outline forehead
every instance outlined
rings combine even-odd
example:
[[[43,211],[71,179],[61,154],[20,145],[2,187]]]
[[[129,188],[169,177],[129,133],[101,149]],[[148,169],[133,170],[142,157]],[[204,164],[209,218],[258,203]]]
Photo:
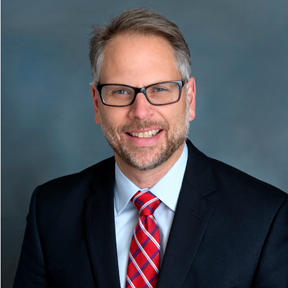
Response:
[[[117,35],[110,40],[104,50],[104,55],[100,77],[101,81],[109,82],[114,81],[122,83],[131,84],[131,79],[135,82],[143,82],[138,85],[148,84],[159,81],[174,80],[180,75],[177,68],[176,61],[172,47],[168,41],[161,36],[137,34],[128,34],[126,33]]]

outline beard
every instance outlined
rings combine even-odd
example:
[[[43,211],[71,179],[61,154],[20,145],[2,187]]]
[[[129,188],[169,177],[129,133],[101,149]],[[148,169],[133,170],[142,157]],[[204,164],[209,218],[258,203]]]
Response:
[[[131,123],[118,127],[118,128],[107,125],[102,125],[102,129],[105,137],[109,144],[117,155],[127,164],[142,171],[156,168],[168,160],[179,148],[186,140],[189,128],[189,121],[187,115],[183,120],[182,125],[175,126],[172,130],[169,130],[169,124],[165,121],[156,122],[149,120],[136,120]],[[145,129],[151,127],[161,127],[161,133],[165,134],[160,136],[165,140],[155,146],[149,147],[138,147],[132,146],[123,139],[118,138],[116,135],[120,135],[129,131]]]

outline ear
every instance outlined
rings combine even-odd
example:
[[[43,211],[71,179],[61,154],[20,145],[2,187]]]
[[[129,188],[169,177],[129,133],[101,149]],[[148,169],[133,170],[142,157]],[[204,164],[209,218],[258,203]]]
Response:
[[[192,76],[187,83],[186,82],[188,101],[189,117],[189,121],[190,121],[194,120],[196,113],[195,108],[196,110],[196,85],[195,80]]]
[[[95,114],[95,120],[96,124],[101,125],[99,113],[100,113],[99,110],[99,103],[98,92],[96,88],[95,84],[90,84],[92,97],[93,101],[94,110]]]

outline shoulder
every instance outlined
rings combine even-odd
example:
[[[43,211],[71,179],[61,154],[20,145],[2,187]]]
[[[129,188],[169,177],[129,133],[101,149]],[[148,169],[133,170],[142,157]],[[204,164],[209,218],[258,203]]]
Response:
[[[83,222],[88,200],[91,197],[102,195],[113,195],[114,179],[114,158],[109,158],[90,167],[80,172],[55,179],[41,185],[36,188],[32,196],[30,203],[30,207],[27,219],[30,226],[36,229],[47,247],[52,243],[51,238],[60,237],[57,241],[63,240],[72,241],[74,236],[78,234],[83,228]]]
[[[188,142],[189,153],[190,159],[189,163],[190,167],[195,167],[189,170],[193,171],[202,170],[202,174],[197,175],[205,175],[200,183],[207,187],[209,185],[204,181],[210,183],[209,187],[213,186],[217,196],[216,198],[224,205],[229,205],[237,210],[242,209],[252,209],[256,208],[260,211],[263,210],[267,211],[269,210],[274,212],[288,199],[288,194],[273,186],[231,166],[220,161],[207,156],[194,147],[192,143]]]
[[[207,157],[218,185],[225,191],[232,193],[234,198],[243,198],[243,200],[257,201],[258,204],[262,199],[266,202],[277,202],[285,200],[288,195],[276,187],[272,185],[258,179],[238,169],[220,161],[212,158]]]
[[[112,157],[102,161],[79,172],[73,174],[60,177],[49,181],[37,187],[36,188],[32,197],[38,204],[45,203],[53,202],[53,205],[58,202],[59,203],[64,203],[64,201],[72,201],[77,202],[86,199],[98,183],[100,184],[105,181],[109,181],[108,178],[113,180],[114,176],[114,158]]]
[[[287,219],[288,211],[288,195],[276,187],[275,187],[231,166],[214,159],[208,158],[212,170],[216,181],[216,195],[217,202],[215,214],[220,216],[221,220],[229,216],[228,220],[232,223],[239,223],[244,230],[250,231],[251,227],[256,231],[261,231],[267,234],[274,221],[278,218]]]

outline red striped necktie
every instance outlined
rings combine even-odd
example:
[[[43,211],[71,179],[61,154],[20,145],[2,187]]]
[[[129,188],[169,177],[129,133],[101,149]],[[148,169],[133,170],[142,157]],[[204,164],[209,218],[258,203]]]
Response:
[[[145,288],[143,287],[155,288],[157,284],[160,262],[160,238],[158,225],[153,215],[154,212],[161,202],[150,192],[140,192],[140,191],[135,194],[131,200],[138,210],[140,215],[139,219],[134,231],[129,252],[128,264],[127,269],[126,288]]]

